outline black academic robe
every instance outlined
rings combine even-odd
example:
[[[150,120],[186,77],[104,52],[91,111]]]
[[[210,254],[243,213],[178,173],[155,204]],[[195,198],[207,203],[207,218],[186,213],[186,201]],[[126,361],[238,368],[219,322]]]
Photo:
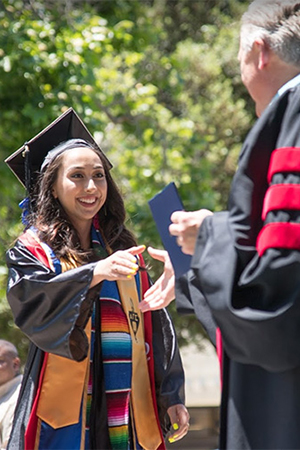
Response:
[[[28,250],[21,241],[17,241],[16,246],[7,252],[7,262],[9,269],[9,275],[7,295],[13,312],[16,323],[31,340],[31,344],[26,365],[8,449],[24,450],[24,436],[34,399],[36,395],[39,377],[44,358],[45,352],[80,361],[87,357],[88,344],[84,329],[92,310],[93,304],[96,303],[95,343],[93,359],[93,379],[98,381],[93,384],[93,391],[90,420],[90,448],[107,450],[111,448],[107,428],[107,415],[102,366],[100,322],[100,302],[98,301],[101,284],[89,289],[93,274],[95,263],[91,263],[57,275]],[[169,406],[184,402],[184,376],[175,333],[171,320],[166,310],[152,312],[152,341],[154,361],[154,372],[157,404],[160,423],[164,434],[170,429],[170,422],[166,413]]]
[[[300,186],[300,86],[287,91],[273,101],[258,120],[246,139],[239,158],[238,169],[232,183],[228,210],[207,217],[200,228],[190,272],[175,283],[178,310],[189,312],[192,307],[213,340],[216,328],[220,327],[223,343],[223,382],[221,416],[220,448],[233,450],[252,449],[300,449],[300,242],[299,238],[300,216],[300,196],[297,191]],[[279,148],[286,154],[289,147],[295,150],[293,165],[288,158],[279,162],[274,173],[269,174],[272,158]],[[285,199],[276,194],[271,202],[268,198],[271,184],[281,189],[282,185],[292,185],[292,191]],[[261,233],[270,224],[279,224],[281,232],[275,227],[267,237],[265,250],[261,250]],[[289,222],[293,227],[288,231],[283,227]],[[269,202],[272,208],[266,210]]]

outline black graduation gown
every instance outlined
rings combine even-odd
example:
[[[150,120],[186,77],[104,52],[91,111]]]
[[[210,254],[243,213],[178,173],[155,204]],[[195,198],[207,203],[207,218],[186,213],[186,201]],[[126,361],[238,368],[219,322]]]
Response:
[[[24,450],[24,435],[35,396],[40,372],[45,352],[52,353],[79,361],[87,356],[88,344],[84,329],[92,310],[93,304],[96,300],[96,331],[100,329],[100,315],[98,298],[101,285],[90,288],[95,262],[57,275],[38,260],[21,242],[17,241],[16,246],[7,252],[7,262],[9,269],[7,296],[13,312],[16,323],[29,338],[31,342],[20,394],[16,408],[15,418],[8,449]],[[184,374],[174,329],[168,313],[164,310],[152,312],[152,339],[154,362],[154,371],[157,403],[160,422],[164,433],[169,430],[170,422],[166,413],[169,406],[184,402]],[[93,386],[93,392],[90,419],[90,449],[108,450],[110,445],[107,427],[107,417],[102,364],[100,332],[96,332],[93,365],[93,379],[98,381]]]
[[[269,186],[267,178],[271,154],[277,149],[285,147],[298,147],[300,161],[300,88],[296,87],[287,91],[267,108],[251,130],[242,148],[237,171],[232,183],[228,211],[217,213],[206,218],[200,229],[190,272],[176,282],[176,298],[179,311],[188,311],[192,308],[213,339],[216,327],[221,329],[224,350],[220,445],[221,449],[239,450],[244,449],[300,449],[300,244],[289,249],[270,248],[260,257],[257,252],[256,243],[259,232],[269,222],[300,222],[300,205],[293,211],[280,209],[269,212],[265,220],[262,219],[262,211],[266,192]],[[283,172],[273,175],[271,184],[300,184],[300,172]]]

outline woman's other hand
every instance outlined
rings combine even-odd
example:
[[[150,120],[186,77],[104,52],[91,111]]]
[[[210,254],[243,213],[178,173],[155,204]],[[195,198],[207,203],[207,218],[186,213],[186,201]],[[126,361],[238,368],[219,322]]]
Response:
[[[167,251],[163,250],[155,249],[151,247],[148,247],[148,253],[155,259],[164,262],[164,270],[162,274],[158,279],[146,292],[144,296],[143,300],[139,305],[142,312],[160,309],[167,306],[175,297],[175,277],[173,268]]]
[[[189,429],[189,421],[190,417],[188,412],[186,408],[183,404],[177,404],[169,407],[167,411],[172,425],[171,432],[168,437],[169,442],[172,443],[181,439],[186,435]]]

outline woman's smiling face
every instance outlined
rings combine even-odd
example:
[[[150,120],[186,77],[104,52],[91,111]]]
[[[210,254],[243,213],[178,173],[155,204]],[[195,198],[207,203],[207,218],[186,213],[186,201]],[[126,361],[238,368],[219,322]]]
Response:
[[[78,231],[87,226],[90,226],[93,218],[105,203],[107,196],[107,182],[103,165],[101,160],[97,153],[88,148],[80,147],[63,152],[62,157],[61,164],[58,171],[57,178],[53,186],[53,196],[58,199],[73,225]]]

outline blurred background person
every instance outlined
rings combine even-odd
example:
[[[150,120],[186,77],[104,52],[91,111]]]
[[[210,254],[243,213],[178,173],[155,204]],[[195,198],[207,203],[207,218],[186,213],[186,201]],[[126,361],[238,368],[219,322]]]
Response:
[[[20,372],[20,360],[17,349],[12,343],[2,339],[0,339],[0,448],[5,450],[10,435],[14,414],[15,408],[19,393],[22,379],[22,376]]]

